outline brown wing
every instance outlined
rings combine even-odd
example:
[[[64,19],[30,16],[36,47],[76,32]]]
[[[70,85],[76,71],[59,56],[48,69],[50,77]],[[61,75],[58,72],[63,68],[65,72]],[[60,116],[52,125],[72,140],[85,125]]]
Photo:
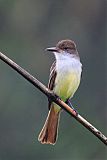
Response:
[[[48,88],[51,90],[53,90],[56,76],[56,62],[55,60],[50,69],[50,75],[49,79]]]
[[[56,74],[57,76],[56,69],[56,62],[55,60],[50,69],[50,75],[49,79],[48,88],[51,90],[53,90],[55,84]],[[50,110],[51,102],[48,98],[49,103],[48,107],[49,107]]]

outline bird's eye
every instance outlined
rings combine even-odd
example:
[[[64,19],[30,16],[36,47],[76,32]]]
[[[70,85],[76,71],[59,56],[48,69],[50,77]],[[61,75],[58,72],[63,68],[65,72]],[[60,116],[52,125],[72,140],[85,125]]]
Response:
[[[69,49],[67,48],[69,47],[64,47],[65,50]]]

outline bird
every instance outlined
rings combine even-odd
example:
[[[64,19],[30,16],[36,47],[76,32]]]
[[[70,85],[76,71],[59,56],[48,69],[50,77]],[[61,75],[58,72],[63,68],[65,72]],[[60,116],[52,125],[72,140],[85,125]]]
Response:
[[[71,99],[78,88],[80,83],[81,77],[82,67],[82,63],[80,62],[80,58],[77,50],[76,45],[74,41],[70,39],[64,39],[66,40],[61,40],[57,43],[55,47],[50,47],[45,49],[55,55],[55,60],[52,65],[50,69],[50,75],[49,79],[48,88],[52,91],[59,97],[67,104],[74,109],[70,101],[70,99]],[[49,110],[48,115],[46,119],[45,123],[38,137],[38,140],[43,144],[50,144],[54,145],[56,143],[58,136],[58,130],[59,124],[60,114],[62,110],[61,107],[56,104],[49,99],[48,100],[48,106]]]

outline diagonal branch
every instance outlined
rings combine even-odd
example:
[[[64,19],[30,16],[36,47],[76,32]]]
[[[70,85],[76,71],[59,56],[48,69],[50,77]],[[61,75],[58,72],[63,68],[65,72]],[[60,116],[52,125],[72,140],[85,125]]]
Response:
[[[76,112],[60,99],[56,97],[57,96],[44,85],[30,74],[25,70],[18,65],[6,56],[0,52],[0,59],[6,63],[20,74],[31,83],[43,93],[49,98],[57,104],[72,116],[85,127],[91,132],[98,138],[106,145],[107,145],[107,137],[102,134],[101,131],[100,131],[97,129],[91,124],[80,115],[78,114],[76,114]]]

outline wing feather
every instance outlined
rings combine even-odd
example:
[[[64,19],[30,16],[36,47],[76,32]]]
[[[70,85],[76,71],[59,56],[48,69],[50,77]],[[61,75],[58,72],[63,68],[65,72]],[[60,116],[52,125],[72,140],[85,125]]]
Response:
[[[50,75],[49,79],[48,88],[51,90],[53,90],[55,84],[56,74],[57,76],[56,67],[56,61],[54,61],[50,69]],[[48,107],[50,110],[51,104],[52,103],[51,100],[48,99],[49,102]]]

